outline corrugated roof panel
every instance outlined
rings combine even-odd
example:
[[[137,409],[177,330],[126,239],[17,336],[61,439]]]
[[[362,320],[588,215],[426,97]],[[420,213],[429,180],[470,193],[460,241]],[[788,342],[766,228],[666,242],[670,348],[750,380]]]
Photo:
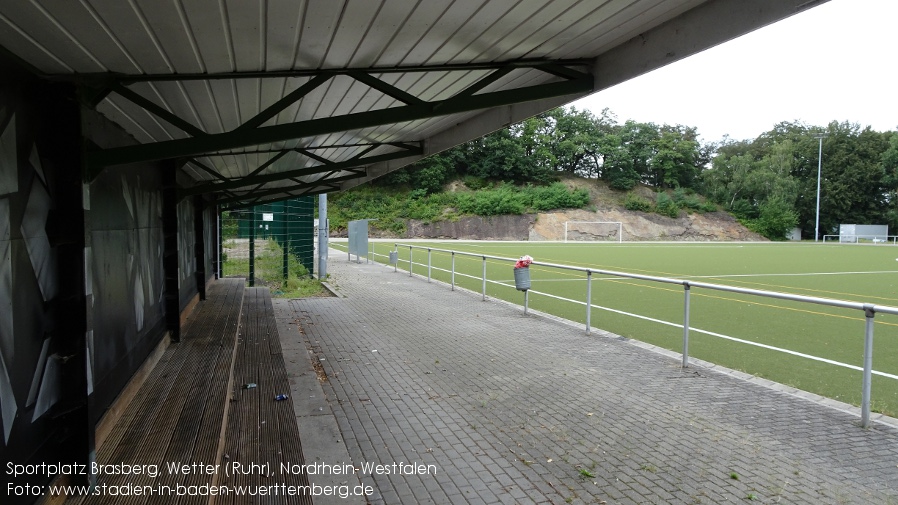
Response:
[[[423,60],[416,62],[408,56],[411,51],[419,46],[424,36],[431,31],[445,11],[453,4],[453,0],[429,0],[425,2],[418,2],[406,19],[400,15],[396,15],[396,20],[403,19],[402,25],[397,23],[395,35],[388,45],[384,49],[381,55],[375,64],[379,66],[396,66],[403,64],[423,63]],[[406,7],[412,2],[405,2]]]
[[[522,6],[516,3],[492,1],[486,3],[483,7],[472,14],[444,44],[428,58],[429,62],[465,63],[473,61],[493,61],[502,54],[495,46],[495,41],[494,37],[516,26],[516,22],[506,15],[514,8],[515,17],[520,16]],[[528,14],[533,11],[527,10]]]
[[[580,0],[566,0],[568,1],[536,2],[530,9],[530,15],[521,21],[498,42],[499,52],[496,59],[505,60],[524,57],[529,58],[533,57],[530,53],[534,47],[538,46],[551,33],[567,29],[563,16],[577,17],[578,13],[585,15],[595,8],[596,2]],[[546,31],[550,27],[554,28]]]
[[[449,7],[429,28],[422,38],[413,46],[401,63],[405,65],[419,65],[436,63],[433,58],[434,54],[441,50],[447,43],[471,18],[475,16],[482,6],[455,1]]]
[[[224,2],[225,10],[227,17],[234,58],[235,68],[240,71],[259,71],[265,69],[265,34],[267,29],[264,8],[265,2],[248,2],[241,0],[230,0]]]
[[[302,27],[302,16],[306,8],[306,0],[271,0],[265,3],[267,9],[265,14],[267,29],[264,34],[266,43],[265,70],[285,70],[292,69],[298,48]]]
[[[176,73],[199,73],[205,70],[198,53],[198,48],[192,32],[192,28],[178,2],[173,2],[170,8],[159,8],[159,0],[140,0],[135,12],[148,36],[154,41],[161,56]],[[117,2],[123,4],[128,2]]]
[[[216,0],[191,0],[178,3],[179,8],[183,9],[182,14],[192,33],[192,40],[195,45],[201,72],[214,73],[229,72],[235,70],[233,54],[233,45],[230,39],[230,31],[225,13],[220,7],[220,3]]]
[[[332,44],[329,48],[323,64],[323,68],[347,68],[369,29],[382,2],[369,0],[349,0],[344,9],[337,29],[334,34],[335,40],[339,40],[340,44]]]
[[[558,48],[559,53],[568,54],[574,51],[586,51],[591,54],[597,54],[633,38],[633,33],[640,33],[671,19],[703,2],[700,0],[685,0],[677,3],[663,2],[654,2],[650,4],[640,4],[640,9],[636,9],[632,5],[622,10],[608,22],[614,26],[601,31],[589,31],[582,39]]]
[[[99,17],[118,41],[115,49],[125,51],[138,66],[137,73],[172,73],[174,69],[157,36],[148,22],[141,8],[128,2],[123,2],[116,0],[93,0],[91,4]],[[107,50],[101,53],[105,66],[111,71],[116,72],[135,73],[135,69],[130,65],[126,68],[116,68],[113,61],[108,61]],[[95,71],[83,68],[76,68],[80,72],[88,72]],[[164,37],[169,35],[163,31]]]
[[[258,114],[261,110],[261,86],[260,79],[234,79],[238,108],[238,120],[240,125]]]
[[[81,41],[75,38],[65,25],[66,19],[59,19],[41,6],[32,3],[4,2],[0,4],[0,15],[9,28],[0,32],[11,32],[3,35],[1,39],[5,47],[8,41],[15,45],[26,46],[36,42],[42,47],[37,51],[29,51],[29,56],[38,56],[41,61],[52,61],[52,66],[91,72],[105,71],[106,69],[98,60],[89,47],[85,47]],[[40,37],[39,43],[34,37]],[[41,57],[40,52],[46,53]]]
[[[344,1],[314,1],[308,3],[303,21],[303,28],[294,68],[323,68],[325,57],[333,39],[333,35],[344,7]]]
[[[154,142],[157,136],[166,134],[154,117],[150,118],[145,110],[118,96],[112,96],[105,100],[97,107],[97,111],[119,125],[139,142],[144,144],[150,142]]]
[[[210,81],[184,81],[179,83],[199,117],[200,124],[198,125],[203,131],[213,134],[225,131],[221,117],[219,107],[215,100]]]

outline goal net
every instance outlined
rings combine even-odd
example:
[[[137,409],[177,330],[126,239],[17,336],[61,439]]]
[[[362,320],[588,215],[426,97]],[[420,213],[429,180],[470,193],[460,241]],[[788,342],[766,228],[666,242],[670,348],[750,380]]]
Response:
[[[601,241],[622,242],[622,222],[590,221],[566,221],[564,225],[564,241]]]

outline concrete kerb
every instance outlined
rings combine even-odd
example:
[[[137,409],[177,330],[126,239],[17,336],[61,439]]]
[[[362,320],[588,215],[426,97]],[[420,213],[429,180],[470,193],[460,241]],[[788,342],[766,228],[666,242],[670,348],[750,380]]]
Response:
[[[779,383],[753,375],[696,358],[689,357],[690,368],[699,368],[711,372],[726,375],[804,400],[855,416],[860,423],[861,409],[853,405]],[[682,354],[674,351],[619,335],[591,326],[590,333],[600,338],[614,339],[659,354],[677,361],[682,361]],[[532,316],[552,321],[567,326],[585,330],[583,324],[530,308],[527,315],[523,314],[523,308],[520,304],[493,297],[487,297],[487,301],[491,301],[520,310],[522,317]],[[898,428],[898,418],[888,416],[873,412],[870,417],[871,421],[894,428]],[[473,296],[482,296],[482,293],[455,285],[455,290]],[[451,287],[450,283],[431,278],[431,283]],[[426,276],[412,272],[412,278],[427,280]],[[373,264],[392,269],[392,265],[374,262]],[[397,269],[407,274],[408,270]]]
[[[331,406],[326,397],[312,364],[313,355],[303,338],[297,338],[300,334],[300,326],[296,321],[297,315],[290,299],[276,299],[272,301],[285,364],[290,364],[287,368],[294,413],[299,430],[305,464],[309,465],[319,463],[323,464],[348,463],[352,461]],[[362,484],[357,475],[336,475],[322,473],[308,476],[310,484],[321,486],[354,486]],[[350,496],[344,499],[337,494],[316,496],[314,500],[315,505],[362,505],[366,502],[364,496]]]

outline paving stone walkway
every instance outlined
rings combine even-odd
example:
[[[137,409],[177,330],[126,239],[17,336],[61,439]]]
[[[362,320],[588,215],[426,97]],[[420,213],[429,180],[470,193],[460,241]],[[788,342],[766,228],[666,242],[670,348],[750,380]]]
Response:
[[[359,474],[362,483],[375,488],[369,504],[632,503],[898,503],[898,429],[881,424],[862,430],[857,416],[701,366],[683,370],[676,359],[601,332],[587,337],[581,329],[547,318],[523,315],[520,309],[467,292],[451,292],[448,286],[376,265],[350,263],[334,252],[328,267],[341,298],[302,299],[277,306],[302,328],[288,337],[304,341],[328,376],[322,387],[353,464],[360,469],[363,461],[389,465],[390,475]],[[420,465],[394,469],[392,463]]]

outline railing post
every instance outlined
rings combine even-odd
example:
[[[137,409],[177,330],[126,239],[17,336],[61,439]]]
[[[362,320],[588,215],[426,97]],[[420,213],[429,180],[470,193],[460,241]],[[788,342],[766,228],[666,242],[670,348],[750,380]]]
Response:
[[[690,285],[687,281],[683,283],[684,289],[684,312],[683,335],[682,368],[687,368],[688,366],[689,356],[688,351],[690,319]]]
[[[410,259],[409,260],[409,274],[410,278],[412,276],[413,260],[413,251],[412,246],[409,246]]]
[[[588,336],[591,332],[591,309],[592,293],[591,286],[592,274],[591,270],[587,270],[587,281],[586,304],[586,333]]]
[[[529,306],[529,290],[525,290],[524,293],[524,314],[528,316]]]
[[[486,256],[483,256],[482,259],[482,300],[485,301],[486,297]]]
[[[452,251],[451,256],[451,290],[454,291],[455,287],[455,251]]]
[[[427,273],[428,284],[431,280],[431,267],[432,263],[431,262],[432,255],[432,251],[429,247],[428,250],[428,275]]]
[[[395,244],[394,242],[394,250],[396,253],[396,261],[394,264],[394,273],[397,272],[398,272],[398,244]]]
[[[864,308],[866,320],[865,332],[864,355],[863,383],[862,392],[862,403],[861,407],[862,413],[862,428],[868,428],[870,424],[871,394],[872,366],[873,339],[874,323],[874,314],[873,305],[865,304]]]

